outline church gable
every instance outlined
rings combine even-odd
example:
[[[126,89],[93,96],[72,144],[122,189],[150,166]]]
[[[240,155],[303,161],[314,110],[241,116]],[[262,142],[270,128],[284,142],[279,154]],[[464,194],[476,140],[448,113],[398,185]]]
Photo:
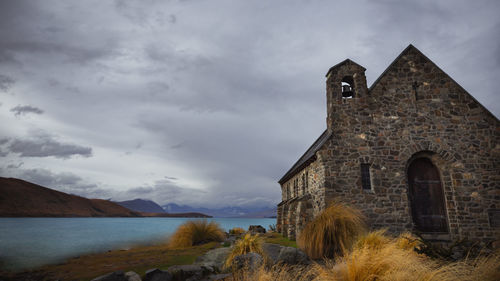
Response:
[[[399,107],[408,112],[416,112],[429,109],[431,110],[426,113],[438,117],[445,115],[460,117],[460,119],[469,117],[472,121],[485,123],[481,126],[494,126],[499,120],[462,87],[413,45],[409,45],[387,68],[372,85],[369,89],[369,94],[372,99],[372,103],[378,106]],[[386,102],[388,98],[390,102]],[[430,105],[428,109],[426,105]]]

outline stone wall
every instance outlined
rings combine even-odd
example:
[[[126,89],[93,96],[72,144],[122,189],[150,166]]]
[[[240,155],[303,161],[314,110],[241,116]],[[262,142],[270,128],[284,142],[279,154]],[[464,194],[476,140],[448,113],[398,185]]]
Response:
[[[325,208],[325,203],[324,174],[324,166],[321,159],[317,159],[311,163],[287,181],[281,185],[283,198],[282,202],[278,206],[277,231],[284,234],[286,237],[295,238],[297,234],[302,230],[306,223],[309,221],[323,209]],[[309,176],[305,179],[307,182],[307,187],[302,188],[302,176],[307,175]],[[298,192],[294,193],[294,181],[299,180]]]

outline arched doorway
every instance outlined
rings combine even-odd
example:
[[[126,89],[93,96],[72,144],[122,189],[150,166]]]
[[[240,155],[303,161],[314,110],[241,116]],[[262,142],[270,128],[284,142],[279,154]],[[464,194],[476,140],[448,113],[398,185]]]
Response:
[[[413,221],[417,229],[422,232],[443,233],[447,233],[448,231],[444,196],[438,168],[427,158],[417,158],[411,162],[408,168],[409,196],[411,206]]]

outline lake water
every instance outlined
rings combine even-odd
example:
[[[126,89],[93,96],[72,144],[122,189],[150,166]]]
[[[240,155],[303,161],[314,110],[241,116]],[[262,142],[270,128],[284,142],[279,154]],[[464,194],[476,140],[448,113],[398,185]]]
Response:
[[[90,253],[101,252],[118,249],[126,249],[139,244],[152,244],[164,241],[174,232],[179,225],[188,220],[197,220],[189,218],[0,218],[0,268],[12,270],[28,269],[48,264],[61,262],[68,258]],[[267,229],[269,225],[276,224],[276,219],[258,218],[210,218],[209,221],[213,220],[219,223],[221,227],[227,231],[235,226],[247,229],[249,225],[261,225]]]

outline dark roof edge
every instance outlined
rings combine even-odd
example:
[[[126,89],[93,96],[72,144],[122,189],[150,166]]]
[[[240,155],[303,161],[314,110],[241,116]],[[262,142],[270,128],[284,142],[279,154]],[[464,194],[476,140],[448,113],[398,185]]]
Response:
[[[282,184],[294,176],[300,171],[311,163],[315,161],[317,159],[316,158],[315,154],[312,154],[312,155],[299,164],[301,165],[294,166],[299,163],[297,161],[294,165],[293,167],[292,165],[293,171],[292,169],[287,172],[278,182],[278,183]]]
[[[312,161],[316,160],[312,158],[317,157],[315,156],[315,152],[319,150],[319,149],[329,137],[330,135],[327,130],[325,130],[306,151],[292,166],[278,182],[278,183],[283,184],[284,182],[292,177],[307,164],[309,164],[309,160],[314,160]],[[306,154],[311,153],[314,148],[316,148],[312,154],[310,156]],[[319,144],[318,148],[316,146]]]
[[[478,104],[488,113],[498,121],[500,122],[500,120],[489,110],[483,105],[471,94],[466,90],[457,82],[449,75],[417,48],[413,45],[409,44],[393,61],[371,85],[368,90],[369,94],[373,89],[383,77],[392,67],[404,54],[406,52],[412,48],[414,49],[421,55],[426,59],[432,63],[438,70],[442,72],[453,82],[461,89],[466,93]]]
[[[365,68],[359,64],[355,62],[348,58],[341,62],[331,67],[326,74],[325,77],[329,77],[328,76],[333,69],[339,66],[349,62],[356,65],[360,67],[364,70],[366,71],[366,68]]]

